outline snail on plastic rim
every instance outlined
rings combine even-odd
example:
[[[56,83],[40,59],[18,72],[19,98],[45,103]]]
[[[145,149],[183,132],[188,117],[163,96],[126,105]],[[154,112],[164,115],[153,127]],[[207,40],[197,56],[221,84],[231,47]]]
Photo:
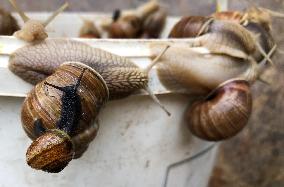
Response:
[[[102,77],[95,71],[91,68],[81,63],[75,62],[63,63],[51,76],[50,76],[35,86],[30,92],[24,102],[22,108],[21,116],[23,128],[29,137],[34,140],[26,152],[27,162],[32,168],[50,172],[59,172],[66,167],[69,162],[74,158],[80,157],[87,148],[89,144],[95,137],[98,130],[98,124],[93,124],[100,110],[108,100],[109,92],[106,84]]]
[[[35,84],[41,81],[49,75],[53,73],[61,63],[71,61],[80,62],[89,66],[98,72],[102,76],[108,87],[110,95],[110,99],[119,99],[128,96],[132,93],[141,89],[147,91],[154,101],[164,109],[169,116],[171,114],[160,103],[148,87],[148,83],[149,79],[148,74],[150,67],[144,70],[140,68],[129,59],[110,53],[101,49],[94,48],[84,43],[78,41],[67,39],[48,39],[42,42],[34,44],[30,44],[18,49],[10,56],[9,63],[9,69],[14,73],[26,81]],[[157,61],[162,54],[159,54],[155,61]]]

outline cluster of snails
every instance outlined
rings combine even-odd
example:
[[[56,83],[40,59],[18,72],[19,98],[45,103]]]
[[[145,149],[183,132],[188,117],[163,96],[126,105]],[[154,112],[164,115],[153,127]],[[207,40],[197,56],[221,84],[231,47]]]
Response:
[[[221,12],[208,17],[196,16],[190,16],[182,18],[174,27],[169,36],[171,38],[193,38],[187,45],[168,44],[170,47],[167,52],[157,63],[157,71],[161,82],[170,90],[178,90],[183,93],[190,93],[204,95],[204,98],[190,105],[185,113],[185,120],[191,132],[200,138],[211,141],[223,140],[232,137],[242,130],[247,123],[252,109],[252,95],[249,87],[257,80],[261,79],[261,74],[266,66],[267,61],[272,63],[270,58],[276,48],[275,43],[270,32],[270,23],[266,22],[267,19],[252,19],[252,16],[246,16],[244,21],[239,21],[240,19],[235,12]],[[157,55],[164,44],[152,44],[153,55]],[[205,47],[209,52],[204,54],[195,52],[192,47]],[[246,14],[252,15],[251,11]]]
[[[21,113],[22,125],[26,133],[33,141],[26,153],[27,162],[32,168],[39,169],[50,172],[60,172],[74,158],[79,158],[87,148],[89,143],[94,139],[98,130],[98,124],[93,125],[101,107],[109,100],[123,98],[138,90],[143,89],[149,92],[150,96],[169,114],[156,97],[151,92],[148,87],[148,74],[149,68],[143,70],[128,59],[105,51],[100,49],[93,48],[87,44],[69,39],[46,39],[47,35],[42,36],[41,33],[45,33],[44,26],[36,32],[30,28],[30,24],[26,24],[21,30],[15,33],[23,32],[23,36],[33,36],[33,39],[13,34],[18,38],[32,43],[16,50],[9,58],[9,69],[14,73],[26,81],[36,85],[26,98],[23,104]],[[11,0],[12,4],[24,18],[25,14],[18,7],[15,1]],[[52,17],[52,19],[61,11],[66,7],[62,6]],[[37,21],[36,25],[42,22]]]
[[[24,130],[33,141],[26,154],[28,164],[33,168],[51,172],[58,172],[65,168],[70,161],[81,156],[95,137],[99,127],[94,123],[101,107],[109,100],[123,98],[140,89],[148,90],[149,71],[155,64],[161,82],[169,89],[185,93],[193,93],[203,95],[207,95],[203,100],[193,103],[186,112],[185,117],[192,133],[203,139],[216,141],[231,137],[240,131],[247,123],[251,113],[252,103],[252,97],[249,86],[259,79],[267,61],[271,62],[270,58],[276,48],[269,30],[263,27],[262,19],[255,20],[249,17],[244,21],[232,21],[215,16],[203,17],[193,16],[184,18],[175,25],[169,37],[176,38],[193,38],[189,43],[181,45],[173,44],[157,43],[150,47],[156,58],[149,67],[143,70],[128,59],[90,46],[80,42],[68,39],[48,39],[44,28],[57,15],[66,8],[67,3],[58,10],[45,22],[30,20],[19,8],[14,0],[9,0],[25,22],[23,28],[14,34],[18,38],[32,43],[16,50],[9,58],[9,69],[24,80],[36,85],[28,95],[24,102],[21,115]],[[155,0],[138,9],[138,18],[130,18],[126,16],[131,14],[116,12],[114,16],[114,23],[122,23],[127,25],[121,28],[128,28],[129,24],[134,26],[130,20],[148,19],[148,15],[159,16],[152,13],[159,9]],[[205,54],[194,51],[192,47],[205,47],[210,52]],[[128,31],[122,34],[132,34],[142,36],[141,29]],[[252,33],[259,33],[261,37],[255,38]],[[152,94],[153,99],[165,109]],[[149,29],[145,35],[153,35]],[[149,25],[155,26],[152,21],[148,20]],[[247,26],[251,24],[256,26]]]
[[[158,38],[163,30],[166,20],[167,14],[166,10],[159,4],[157,0],[150,0],[150,1],[133,10],[123,11],[118,10],[114,11],[113,16],[111,21],[103,24],[103,29],[107,31],[109,38]]]

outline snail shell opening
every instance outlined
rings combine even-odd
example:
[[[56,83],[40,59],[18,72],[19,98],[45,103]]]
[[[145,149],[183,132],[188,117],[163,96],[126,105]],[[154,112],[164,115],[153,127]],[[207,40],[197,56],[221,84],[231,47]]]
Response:
[[[252,109],[252,97],[249,83],[244,80],[240,80],[234,79],[225,82],[219,86],[214,90],[203,100],[195,102],[186,112],[185,117],[189,128],[192,133],[198,137],[205,140],[213,141],[217,141],[226,139],[234,136],[244,128],[248,122]]]

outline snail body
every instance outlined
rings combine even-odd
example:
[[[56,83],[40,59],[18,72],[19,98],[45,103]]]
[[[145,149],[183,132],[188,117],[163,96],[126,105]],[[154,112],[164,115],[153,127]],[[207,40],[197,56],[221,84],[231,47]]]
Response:
[[[226,80],[238,77],[242,78],[250,82],[254,82],[257,78],[258,73],[260,72],[263,67],[261,65],[253,67],[254,65],[246,62],[241,59],[224,55],[208,54],[197,53],[197,52],[186,46],[177,45],[172,45],[167,51],[161,58],[157,64],[156,68],[157,70],[158,76],[161,82],[167,89],[172,90],[183,93],[192,94],[206,94],[215,88],[220,84]],[[159,54],[161,46],[157,44],[152,45],[152,51],[154,55]]]
[[[24,24],[22,28],[14,33],[14,36],[19,39],[28,42],[40,41],[44,40],[48,37],[48,33],[47,35],[45,28],[54,18],[68,7],[68,3],[66,3],[63,5],[56,11],[44,22],[39,21],[30,19],[19,7],[16,1],[17,0],[8,0],[18,13],[24,22]]]
[[[0,8],[0,35],[12,35],[15,31],[19,30],[19,27],[17,22],[13,16],[11,14]]]
[[[10,56],[9,63],[9,69],[14,73],[26,81],[35,84],[41,81],[49,75],[53,73],[58,66],[64,62],[73,61],[80,62],[89,66],[96,70],[103,78],[107,84],[110,92],[110,99],[120,98],[128,95],[134,91],[147,87],[148,81],[148,75],[136,65],[126,58],[98,49],[93,48],[86,44],[77,41],[64,39],[48,39],[48,40],[35,44],[25,46],[17,50]]]
[[[185,114],[185,119],[190,130],[193,134],[202,139],[213,141],[217,141],[226,139],[234,136],[244,128],[248,121],[251,113],[252,107],[252,98],[250,90],[250,86],[248,82],[244,80],[238,80],[229,80],[223,83],[215,89],[204,99],[196,102],[191,105]]]
[[[22,123],[24,129],[28,136],[34,141],[28,149],[27,154],[27,163],[33,168],[51,172],[59,172],[74,158],[80,157],[87,148],[89,144],[95,137],[98,130],[98,126],[93,124],[100,109],[107,102],[109,92],[106,84],[100,75],[91,68],[80,63],[76,63],[72,62],[63,64],[57,69],[55,73],[48,77],[43,81],[35,86],[33,90],[28,95],[23,104],[21,115]]]

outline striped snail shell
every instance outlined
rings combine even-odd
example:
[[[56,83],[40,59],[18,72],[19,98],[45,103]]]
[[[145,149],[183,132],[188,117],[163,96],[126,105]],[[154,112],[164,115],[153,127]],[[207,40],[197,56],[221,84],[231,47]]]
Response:
[[[249,118],[251,114],[252,106],[252,96],[250,90],[249,83],[244,80],[233,79],[225,82],[218,87],[214,90],[204,99],[196,102],[186,111],[185,116],[187,124],[191,132],[198,137],[205,140],[213,141],[217,141],[226,139],[231,137],[235,135],[239,132],[245,127],[248,122]]]
[[[85,20],[84,18],[83,23],[83,24],[81,28],[80,29],[79,33],[79,37],[84,38],[101,38],[101,35],[93,21],[89,20]]]
[[[193,38],[201,35],[207,32],[208,32],[208,27],[203,29],[202,28],[206,22],[210,21],[211,18],[210,17],[198,16],[187,16],[189,17],[184,17],[178,22],[176,24],[171,31],[169,35],[169,38]],[[199,31],[204,30],[201,32]]]
[[[59,172],[66,167],[69,162],[74,158],[80,157],[87,148],[89,144],[95,137],[98,130],[98,125],[93,124],[100,110],[108,100],[109,93],[106,84],[100,75],[91,68],[83,64],[75,62],[62,64],[53,74],[35,86],[28,95],[23,104],[21,114],[22,126],[26,133],[33,141],[26,153],[27,162],[32,168],[50,172]]]
[[[130,14],[128,15],[126,15],[120,18],[119,18],[112,23],[109,28],[109,37],[112,38],[137,38],[141,34],[142,28],[142,20],[138,17],[134,15]]]
[[[161,8],[158,11],[148,16],[144,22],[143,27],[143,33],[142,38],[159,38],[160,35],[165,25],[167,16],[167,12],[165,9]]]

